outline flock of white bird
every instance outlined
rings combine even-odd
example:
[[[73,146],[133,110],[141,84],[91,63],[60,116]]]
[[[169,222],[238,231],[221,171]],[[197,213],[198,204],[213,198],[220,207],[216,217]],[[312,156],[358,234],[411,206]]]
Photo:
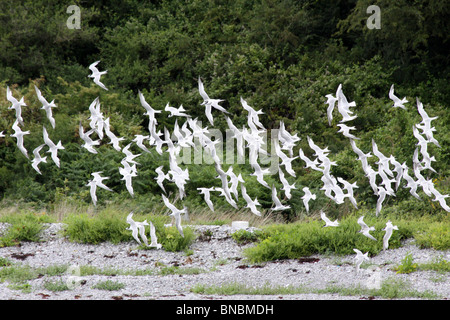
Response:
[[[95,148],[106,135],[115,150],[124,154],[119,171],[130,195],[134,196],[132,178],[137,176],[136,158],[142,154],[132,154],[130,148],[133,142],[144,152],[150,152],[148,148],[153,145],[159,154],[163,153],[163,146],[167,147],[170,169],[163,173],[163,165],[156,169],[156,181],[163,191],[162,197],[165,205],[169,210],[182,237],[181,214],[187,215],[187,208],[179,209],[165,196],[164,181],[176,183],[181,200],[185,195],[185,185],[189,179],[188,169],[183,169],[176,163],[182,147],[195,147],[194,138],[198,139],[202,148],[210,153],[222,187],[198,188],[209,208],[214,212],[214,205],[210,198],[211,192],[219,192],[231,206],[238,209],[237,203],[239,191],[252,213],[261,216],[260,205],[257,198],[252,199],[247,192],[244,179],[241,174],[236,175],[231,166],[225,172],[215,147],[220,141],[211,139],[208,135],[208,127],[202,127],[197,118],[193,119],[182,106],[175,108],[167,104],[164,109],[170,117],[177,117],[172,135],[177,138],[173,142],[170,133],[165,126],[162,133],[157,127],[157,115],[163,111],[153,109],[139,90],[139,100],[149,120],[148,135],[136,135],[132,142],[122,148],[120,144],[126,137],[118,137],[111,131],[110,119],[103,116],[99,96],[90,105],[89,130],[85,131],[80,121],[79,135],[83,142],[82,147],[91,153],[96,154]],[[421,102],[417,99],[417,110],[422,118],[421,122],[413,126],[413,133],[418,142],[413,158],[413,172],[415,179],[410,175],[406,162],[399,163],[392,154],[388,157],[381,153],[376,143],[372,140],[372,153],[378,158],[376,170],[368,162],[371,152],[365,153],[359,149],[356,143],[359,138],[350,132],[357,129],[345,123],[358,118],[350,108],[356,107],[356,102],[348,102],[340,84],[335,95],[326,94],[328,124],[332,126],[333,113],[336,107],[342,118],[337,125],[341,134],[348,138],[352,148],[356,154],[375,194],[378,198],[376,209],[378,215],[387,196],[394,196],[403,179],[412,196],[421,199],[417,193],[420,187],[426,195],[433,197],[448,213],[450,209],[445,200],[450,195],[443,195],[435,189],[432,180],[424,177],[421,171],[428,170],[435,172],[431,165],[436,159],[428,153],[427,144],[432,143],[440,147],[432,132],[437,131],[430,123],[438,117],[429,117],[425,111]],[[280,121],[278,136],[274,141],[275,153],[281,162],[277,169],[285,199],[291,199],[291,189],[296,189],[295,183],[290,184],[285,176],[296,176],[291,163],[299,157],[305,164],[304,168],[311,168],[322,173],[323,190],[326,196],[339,204],[343,204],[347,197],[356,209],[357,202],[354,196],[355,183],[351,183],[331,174],[331,167],[338,165],[328,157],[330,149],[317,146],[311,138],[307,137],[308,145],[314,152],[315,159],[308,158],[300,147],[298,156],[293,156],[293,148],[300,139],[297,134],[291,135],[285,128],[284,122]],[[229,112],[219,104],[225,100],[209,98],[199,77],[198,89],[203,101],[201,105],[205,107],[205,114],[210,124],[214,125],[213,110],[223,114],[236,142],[238,155],[244,156],[246,147],[249,151],[249,162],[257,181],[271,191],[273,203],[272,211],[285,210],[291,208],[280,200],[278,190],[264,181],[264,176],[270,173],[268,168],[262,168],[258,162],[258,154],[268,155],[263,137],[268,132],[258,118],[265,112],[253,108],[241,97],[240,101],[243,108],[248,113],[247,125],[240,129],[236,127],[228,116]],[[11,136],[17,138],[17,146],[24,156],[30,158],[24,144],[24,136],[31,132],[20,129],[25,124],[21,115],[22,106],[26,106],[23,97],[18,101],[7,86],[7,100],[12,104],[9,109],[15,109],[16,119],[12,127],[14,132]],[[34,159],[30,161],[33,167],[40,175],[39,164],[48,160],[40,154],[43,147],[47,147],[53,161],[59,168],[58,151],[64,149],[60,141],[56,144],[50,139],[47,130],[43,125],[43,143],[33,150]],[[145,226],[150,225],[152,240],[150,246],[159,248],[152,223],[133,221],[131,212],[127,219],[134,238],[140,243],[138,233],[146,245]],[[102,177],[100,172],[94,172],[88,183],[93,204],[97,203],[96,188],[113,191],[102,182],[108,177]],[[49,102],[44,98],[39,89],[35,86],[37,96],[53,129],[56,125],[51,110],[57,107],[54,101]],[[108,91],[100,79],[108,71],[99,71],[96,66],[101,61],[96,61],[89,66],[94,83]],[[393,102],[392,107],[406,109],[407,98],[399,99],[394,93],[393,84],[389,92],[389,97]],[[302,199],[306,210],[309,211],[309,201],[316,199],[316,195],[311,193],[308,187],[304,187]],[[385,228],[386,232],[382,248],[387,249],[390,236],[397,227],[388,222]],[[368,233],[374,229],[364,224],[361,217],[358,221],[362,228],[361,233],[369,238],[375,239]],[[325,227],[339,225],[338,221],[331,222],[321,210],[321,217],[326,222]],[[356,250],[358,262],[368,258]],[[177,119],[184,119],[184,123],[179,127]],[[98,139],[91,138],[95,132]],[[2,130],[0,137],[5,137]]]

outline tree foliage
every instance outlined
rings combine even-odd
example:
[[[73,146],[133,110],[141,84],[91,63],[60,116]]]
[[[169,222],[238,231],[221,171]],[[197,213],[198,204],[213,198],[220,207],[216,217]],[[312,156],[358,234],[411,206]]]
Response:
[[[69,16],[66,4],[52,1],[6,0],[0,2],[0,128],[7,136],[0,139],[0,194],[2,198],[44,203],[53,203],[61,192],[77,201],[90,202],[86,181],[92,171],[103,171],[115,193],[99,193],[99,204],[109,199],[120,201],[128,194],[117,170],[122,156],[104,142],[98,147],[99,154],[94,156],[81,147],[78,129],[80,121],[87,127],[89,114],[88,106],[99,95],[104,117],[110,117],[112,127],[117,136],[125,136],[128,144],[136,134],[145,134],[147,125],[137,94],[139,89],[153,108],[162,110],[167,103],[176,106],[183,105],[193,117],[207,123],[196,81],[201,75],[210,96],[225,99],[223,106],[231,112],[231,119],[238,126],[245,125],[247,113],[240,106],[240,96],[265,113],[262,122],[267,129],[278,128],[280,120],[284,121],[288,130],[302,138],[298,145],[308,153],[307,135],[322,147],[328,146],[339,166],[332,169],[342,177],[358,183],[359,200],[362,205],[373,206],[375,200],[367,180],[346,139],[336,133],[336,121],[329,127],[326,116],[325,94],[333,93],[341,82],[349,101],[355,101],[358,118],[354,122],[360,138],[359,145],[366,151],[370,150],[372,138],[377,141],[382,152],[410,165],[416,142],[412,134],[412,125],[420,121],[415,106],[416,96],[422,101],[429,115],[435,116],[436,136],[442,147],[429,147],[436,158],[434,180],[442,192],[449,190],[449,122],[448,102],[450,98],[448,53],[445,48],[448,41],[450,4],[444,0],[414,1],[320,1],[227,0],[149,1],[126,0],[116,1],[71,1],[81,8],[81,29],[68,29],[65,23]],[[44,175],[37,174],[15,145],[11,127],[15,119],[6,97],[6,86],[10,87],[16,99],[24,96],[27,106],[23,108],[24,130],[31,130],[24,141],[29,153],[42,142],[42,126],[50,127],[34,91],[36,84],[49,101],[55,99],[56,128],[48,132],[53,140],[61,140],[66,149],[60,152],[62,165],[59,169],[50,161],[41,165]],[[167,164],[167,158],[153,151],[140,157],[139,175],[135,179],[135,194],[152,199],[161,192],[154,179],[156,167]],[[295,190],[290,214],[304,213],[299,190],[305,185],[320,193],[320,177],[303,168],[303,163],[295,162]],[[205,206],[195,189],[205,182],[211,183],[215,173],[212,166],[196,166],[187,190],[189,203]],[[89,64],[101,59],[101,69],[109,71],[102,79],[110,91],[104,92],[87,77]],[[388,97],[389,86],[396,83],[396,93],[410,101],[407,110],[391,109]],[[366,8],[374,3],[381,9],[381,29],[368,29]],[[253,195],[269,204],[271,197],[250,178]],[[174,118],[160,117],[160,125],[173,130]],[[409,199],[408,190],[400,190],[395,201]],[[226,128],[225,119],[217,117],[215,127]],[[324,197],[319,196],[317,208],[327,202]],[[249,174],[244,167],[235,164],[234,169]],[[217,204],[228,205],[218,197]]]

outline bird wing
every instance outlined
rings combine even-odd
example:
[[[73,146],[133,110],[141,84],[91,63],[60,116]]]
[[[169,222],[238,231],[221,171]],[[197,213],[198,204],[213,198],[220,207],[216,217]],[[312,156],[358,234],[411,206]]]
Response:
[[[90,65],[89,68],[93,73],[97,73],[99,72],[97,68],[96,69],[96,65],[101,61],[99,60],[95,62]]]
[[[200,94],[205,101],[209,100],[209,96],[207,94],[204,89],[204,86],[200,78],[200,77],[198,78],[199,92]]]

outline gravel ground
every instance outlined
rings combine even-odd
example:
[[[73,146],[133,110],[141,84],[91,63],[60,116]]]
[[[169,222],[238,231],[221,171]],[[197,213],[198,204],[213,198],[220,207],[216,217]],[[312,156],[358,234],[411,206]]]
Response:
[[[238,282],[249,286],[260,287],[265,285],[302,287],[313,290],[332,286],[350,288],[358,285],[365,287],[378,284],[386,278],[404,279],[411,284],[411,289],[418,291],[431,291],[438,295],[440,299],[448,299],[450,291],[449,273],[444,274],[431,271],[419,271],[408,274],[397,274],[391,269],[400,263],[407,253],[411,253],[416,263],[432,262],[440,256],[450,261],[450,251],[438,251],[430,249],[419,249],[412,240],[405,242],[399,249],[390,249],[370,259],[368,268],[362,268],[357,275],[354,262],[355,255],[343,256],[316,255],[303,260],[296,259],[277,261],[254,265],[248,263],[242,253],[243,249],[254,244],[238,245],[230,236],[235,230],[228,226],[192,226],[200,236],[207,230],[212,231],[212,237],[199,237],[190,247],[194,254],[188,255],[183,252],[167,252],[163,250],[139,250],[135,242],[117,244],[105,243],[94,245],[72,243],[58,235],[58,231],[63,224],[49,224],[42,235],[44,241],[39,243],[24,242],[19,246],[0,248],[0,256],[20,265],[28,265],[35,268],[51,266],[69,265],[76,272],[78,266],[89,265],[104,269],[109,267],[122,270],[154,270],[156,274],[135,276],[125,275],[108,276],[98,275],[76,277],[77,273],[58,276],[43,276],[27,282],[31,285],[31,293],[11,288],[11,284],[6,281],[0,284],[0,300],[14,299],[21,300],[112,300],[145,300],[149,299],[182,300],[281,300],[343,300],[374,299],[367,296],[345,296],[337,294],[316,294],[312,293],[281,295],[204,295],[192,293],[190,289],[197,285],[211,286]],[[71,279],[79,280],[72,289],[61,291],[49,291],[44,288],[44,283],[63,281],[69,284]],[[166,267],[186,268],[198,268],[202,270],[199,274],[177,274],[163,275],[156,273]],[[111,291],[92,288],[96,283],[109,280],[125,284],[122,289]],[[0,234],[8,225],[0,225]]]

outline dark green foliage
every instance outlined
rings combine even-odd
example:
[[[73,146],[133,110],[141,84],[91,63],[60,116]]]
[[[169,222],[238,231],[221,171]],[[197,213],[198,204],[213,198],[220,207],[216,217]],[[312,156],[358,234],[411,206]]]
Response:
[[[375,140],[384,155],[394,155],[399,162],[412,166],[412,156],[417,142],[412,134],[412,126],[420,121],[416,108],[416,96],[420,99],[429,115],[439,117],[431,123],[436,129],[435,136],[442,147],[429,146],[429,153],[438,160],[432,164],[437,172],[429,174],[437,189],[444,194],[449,191],[450,117],[447,105],[450,98],[448,58],[447,54],[449,2],[444,0],[416,1],[274,1],[270,0],[204,1],[71,1],[81,8],[81,29],[71,30],[66,27],[67,4],[47,1],[0,1],[0,133],[3,129],[6,137],[0,139],[0,199],[30,202],[42,206],[55,204],[66,199],[83,204],[91,203],[87,182],[92,172],[102,171],[114,193],[98,190],[98,207],[111,202],[120,203],[130,198],[118,170],[123,155],[115,151],[105,138],[94,155],[82,148],[78,132],[80,120],[85,129],[89,126],[89,104],[99,95],[103,116],[109,117],[113,132],[126,138],[122,146],[130,143],[135,134],[147,134],[148,123],[137,95],[139,89],[153,108],[160,110],[168,103],[173,106],[183,105],[193,117],[207,124],[196,81],[201,76],[211,97],[224,99],[223,106],[231,112],[230,117],[238,128],[246,123],[247,112],[239,105],[241,95],[251,105],[264,111],[262,122],[267,129],[278,128],[280,120],[284,121],[288,130],[302,138],[294,152],[301,147],[307,156],[313,155],[305,137],[309,136],[321,147],[329,146],[331,159],[337,163],[332,173],[358,185],[357,196],[359,208],[374,208],[376,201],[367,179],[346,138],[336,132],[339,118],[327,125],[325,94],[334,93],[340,82],[349,101],[355,101],[358,118],[351,123],[357,128],[358,146],[365,152],[371,151],[371,140]],[[42,143],[42,126],[46,127],[52,140],[61,140],[65,149],[60,151],[61,168],[57,168],[47,153],[47,162],[40,165],[43,175],[39,175],[16,147],[11,128],[15,118],[6,99],[7,84],[16,98],[24,97],[27,106],[23,108],[24,130],[31,130],[24,142],[30,156],[33,149]],[[318,197],[310,203],[312,213],[325,206],[331,215],[343,216],[355,210],[351,204],[335,205],[321,191],[320,173],[303,168],[303,161],[294,161],[295,177],[287,177],[297,187],[288,203],[292,208],[279,214],[288,221],[307,214],[301,199],[303,186],[308,186]],[[139,156],[138,176],[132,180],[135,192],[134,205],[139,208],[161,207],[159,187],[156,183],[154,170],[161,165],[168,171],[168,154],[159,155],[154,149]],[[203,186],[220,186],[213,164],[181,164],[189,169],[190,177],[185,204],[207,207],[195,188]],[[420,202],[401,186],[394,197],[387,200],[386,211],[392,204],[402,211],[441,213],[442,209],[425,194]],[[271,208],[270,193],[256,182],[248,165],[233,165],[234,172],[243,174],[250,197],[259,199],[264,211]],[[55,100],[56,129],[52,130],[35,94],[34,85],[38,86],[49,101]],[[109,91],[104,91],[87,78],[89,64],[101,59],[100,68],[109,72],[102,78]],[[381,8],[381,30],[371,30],[366,27],[366,7],[375,4]],[[389,86],[395,82],[397,95],[408,99],[407,110],[393,109],[388,98]],[[158,119],[158,126],[172,130],[175,122],[164,111]],[[211,197],[218,209],[233,209],[217,192]],[[223,116],[215,116],[215,127],[224,130],[227,126]],[[173,184],[166,183],[166,189],[172,200],[178,191]],[[276,176],[267,176],[267,181],[280,187]],[[141,153],[133,144],[132,152]],[[245,205],[241,197],[238,204]]]

